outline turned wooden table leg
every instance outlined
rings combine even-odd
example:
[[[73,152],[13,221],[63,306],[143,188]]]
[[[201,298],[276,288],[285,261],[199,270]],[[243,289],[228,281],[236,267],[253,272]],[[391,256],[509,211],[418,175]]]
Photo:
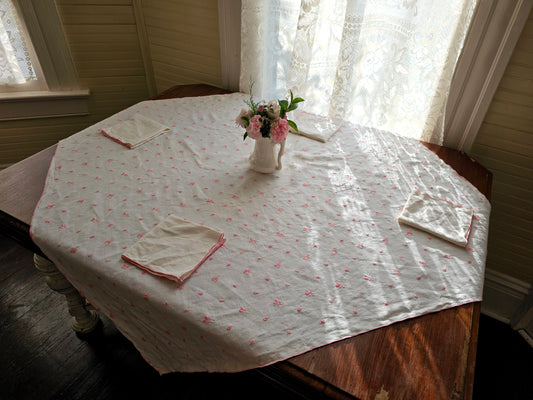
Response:
[[[73,318],[71,325],[73,330],[80,333],[86,333],[92,331],[97,325],[99,321],[99,314],[94,310],[87,309],[87,302],[62,274],[52,262],[41,256],[34,254],[34,262],[36,269],[45,275],[47,284],[50,288],[66,297],[68,309]]]

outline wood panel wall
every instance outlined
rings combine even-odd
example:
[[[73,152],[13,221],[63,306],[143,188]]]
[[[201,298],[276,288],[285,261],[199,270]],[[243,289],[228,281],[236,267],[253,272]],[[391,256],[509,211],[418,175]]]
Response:
[[[218,22],[218,2],[214,0],[142,0],[143,12],[157,89],[160,92],[176,84],[204,83],[222,87]]]
[[[533,16],[531,13],[502,79],[470,153],[475,158],[493,173],[492,208],[489,236],[488,268],[501,272],[533,285]]]
[[[90,99],[91,122],[98,122],[111,111],[115,112],[147,97],[145,74],[139,42],[133,8],[131,0],[60,0],[57,1],[64,28],[82,85],[90,89],[92,95]]]
[[[88,101],[90,115],[67,117],[9,121],[0,122],[0,167],[16,162],[55,143],[59,140],[83,129],[147,97],[146,81],[133,10],[132,0],[57,0],[56,4],[79,77],[81,86],[90,90],[91,94]]]

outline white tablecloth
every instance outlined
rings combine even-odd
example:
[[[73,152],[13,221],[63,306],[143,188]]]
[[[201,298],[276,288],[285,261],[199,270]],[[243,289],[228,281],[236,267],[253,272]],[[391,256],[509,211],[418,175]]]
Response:
[[[238,94],[141,102],[60,142],[48,175],[46,186],[33,218],[31,232],[36,243],[85,297],[101,312],[108,316],[159,373],[175,371],[239,371],[269,364],[329,343],[412,317],[481,299],[490,207],[484,195],[418,142],[368,128],[346,125],[325,144],[292,134],[287,140],[282,170],[271,175],[250,171],[247,159],[254,145],[233,122],[247,95]],[[182,285],[147,273],[121,260],[121,254],[170,213],[224,233],[227,239],[225,244]],[[398,216],[410,192],[415,189],[474,208],[474,224],[467,248],[462,248],[397,222]],[[170,127],[171,131],[131,151],[99,133],[100,129],[139,113]]]

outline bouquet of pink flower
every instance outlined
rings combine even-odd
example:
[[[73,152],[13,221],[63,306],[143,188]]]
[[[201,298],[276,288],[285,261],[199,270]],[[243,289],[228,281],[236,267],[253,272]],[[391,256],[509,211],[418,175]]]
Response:
[[[292,121],[287,119],[287,113],[294,110],[298,107],[298,103],[305,101],[301,97],[294,98],[291,90],[290,95],[290,100],[273,100],[265,104],[255,102],[251,93],[249,100],[245,101],[249,108],[243,108],[237,118],[235,123],[245,129],[243,140],[250,136],[253,140],[262,137],[271,138],[273,142],[278,143],[282,142],[287,136],[289,132],[289,127],[298,132],[297,125]]]

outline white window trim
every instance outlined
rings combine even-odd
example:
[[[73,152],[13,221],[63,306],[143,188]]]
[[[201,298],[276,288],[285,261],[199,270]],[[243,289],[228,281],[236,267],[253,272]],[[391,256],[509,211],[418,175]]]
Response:
[[[466,152],[470,151],[500,81],[532,8],[533,0],[479,0],[478,6],[454,75],[446,109],[444,145]],[[223,86],[228,89],[239,90],[240,61],[240,17],[241,1],[218,0],[222,75]]]
[[[223,88],[230,90],[239,91],[241,44],[241,0],[218,0],[219,30],[221,58],[221,75]]]
[[[150,49],[150,43],[144,17],[144,13],[142,0],[134,0],[132,1],[134,15],[136,22],[137,30],[142,58],[145,71],[145,77],[149,96],[152,97],[158,93]]]
[[[530,13],[533,4],[533,0],[478,0],[480,3],[473,18],[471,28],[467,36],[461,57],[456,68],[455,74],[447,104],[444,145],[453,148],[466,152],[470,151],[518,40]]]
[[[88,114],[87,100],[88,90],[70,90],[68,91],[57,91],[17,92],[4,94],[0,94],[0,120],[14,120],[44,118],[84,115]]]
[[[77,74],[63,30],[54,0],[13,0],[20,12],[25,24],[46,81],[47,90],[36,92],[8,92],[0,93],[0,120],[27,119],[79,115],[88,115],[87,99],[89,95],[89,90],[80,88]]]

